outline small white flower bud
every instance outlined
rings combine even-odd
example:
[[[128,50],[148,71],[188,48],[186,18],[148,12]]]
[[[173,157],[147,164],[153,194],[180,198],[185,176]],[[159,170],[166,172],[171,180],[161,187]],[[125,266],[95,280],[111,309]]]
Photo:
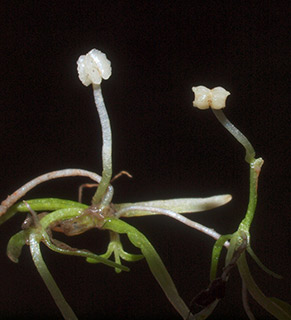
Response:
[[[204,86],[199,86],[197,87],[193,87],[192,90],[195,94],[195,98],[193,102],[193,106],[197,107],[200,109],[207,109],[210,107],[214,109],[221,109],[225,107],[226,97],[231,94],[223,88],[222,87],[218,87],[214,88],[211,90],[207,88]]]
[[[100,51],[96,49],[92,49],[90,52],[85,55],[80,56],[77,62],[77,67],[79,78],[84,85],[88,86],[91,84],[101,84],[102,78],[106,80],[111,76],[112,71],[111,66],[111,62],[107,58],[105,54]]]

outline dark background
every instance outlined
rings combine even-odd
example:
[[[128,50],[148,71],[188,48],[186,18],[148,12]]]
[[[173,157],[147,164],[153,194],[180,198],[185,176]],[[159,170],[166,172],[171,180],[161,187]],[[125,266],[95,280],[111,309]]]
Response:
[[[266,294],[290,301],[289,284],[290,258],[289,177],[289,134],[290,114],[288,108],[288,54],[287,1],[207,1],[178,2],[129,1],[4,1],[1,5],[1,112],[0,141],[1,147],[1,200],[32,178],[52,170],[77,167],[101,173],[101,134],[90,88],[85,88],[77,78],[76,59],[95,47],[105,52],[112,63],[113,71],[111,78],[101,84],[111,122],[113,135],[114,174],[127,169],[133,176],[133,180],[123,177],[115,182],[115,202],[128,202],[179,197],[200,197],[231,192],[233,199],[227,206],[208,212],[188,215],[193,219],[226,234],[235,231],[245,212],[248,199],[248,167],[244,160],[244,150],[217,121],[209,110],[204,112],[192,108],[193,94],[190,87],[202,84],[210,88],[221,85],[231,92],[225,113],[247,136],[265,162],[260,178],[258,209],[251,229],[253,250],[268,267],[284,276],[284,280],[276,280],[264,273],[251,261],[250,265],[254,277]],[[144,260],[133,264],[129,273],[115,274],[114,269],[101,265],[89,265],[79,258],[56,255],[43,248],[44,258],[67,300],[80,319],[100,318],[149,319],[180,319],[152,276]],[[213,240],[202,234],[165,217],[144,217],[128,221],[146,235],[160,254],[185,302],[189,303],[198,292],[207,286]],[[19,264],[13,264],[6,256],[6,245],[10,237],[19,230],[24,216],[19,214],[0,228],[0,280],[1,286],[0,319],[59,319],[61,316],[32,263],[28,248],[24,248]],[[241,302],[241,285],[237,270],[231,276],[225,298],[219,305],[211,319],[246,319]],[[28,194],[26,199],[51,196],[77,200],[77,187],[88,179],[67,179],[45,183]],[[94,230],[67,241],[74,246],[90,249],[97,253],[105,252],[107,242],[107,234]],[[258,319],[268,319],[269,315],[250,299],[252,307]],[[124,239],[126,248],[133,253],[138,251]]]

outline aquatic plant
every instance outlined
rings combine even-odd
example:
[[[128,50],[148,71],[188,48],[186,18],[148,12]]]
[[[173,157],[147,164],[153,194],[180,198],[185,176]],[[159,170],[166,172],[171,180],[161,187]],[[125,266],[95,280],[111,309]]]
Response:
[[[111,64],[106,55],[95,48],[78,59],[77,67],[80,80],[86,86],[92,85],[95,102],[101,124],[103,144],[102,149],[102,175],[80,169],[67,169],[49,172],[33,179],[14,192],[0,204],[0,225],[18,213],[25,212],[27,214],[20,231],[10,238],[7,248],[7,254],[10,260],[17,263],[24,245],[28,245],[35,265],[60,311],[65,319],[77,319],[76,315],[63,296],[48,269],[42,257],[40,243],[57,253],[82,257],[89,263],[97,264],[101,263],[114,268],[116,272],[129,271],[129,268],[121,263],[121,259],[130,262],[145,259],[152,273],[170,302],[183,319],[204,319],[208,317],[223,296],[227,280],[232,269],[237,265],[244,285],[243,302],[248,317],[253,319],[247,300],[247,291],[268,311],[279,319],[290,319],[290,305],[278,299],[265,297],[255,283],[252,277],[246,261],[245,252],[248,252],[263,269],[274,276],[279,277],[264,267],[252,250],[250,244],[250,228],[256,208],[258,178],[263,162],[261,158],[256,159],[253,147],[244,135],[232,125],[222,112],[229,92],[219,86],[211,90],[201,86],[192,88],[195,94],[194,105],[201,109],[212,108],[215,115],[226,128],[246,149],[246,160],[250,166],[250,197],[246,216],[233,234],[221,235],[214,230],[187,218],[184,214],[211,209],[228,203],[231,199],[231,195],[219,195],[206,198],[184,198],[119,204],[112,202],[114,191],[111,182],[122,174],[130,175],[124,171],[112,178],[112,140],[110,123],[103,98],[101,88],[102,79],[108,79],[111,74]],[[216,241],[213,248],[209,287],[194,297],[193,303],[203,308],[195,315],[180,296],[172,279],[160,257],[145,235],[126,222],[123,218],[148,216],[165,215],[174,219],[215,239]],[[74,176],[89,177],[97,188],[90,205],[81,203],[82,191],[80,192],[79,201],[55,198],[44,198],[18,201],[39,184],[54,179]],[[70,236],[76,236],[91,229],[108,230],[110,235],[107,251],[102,254],[96,254],[84,249],[73,248],[54,237],[57,232]],[[126,234],[130,242],[141,251],[140,255],[124,251],[119,234]],[[223,246],[227,248],[225,266],[221,275],[217,277],[217,265]],[[114,255],[114,261],[109,258]]]

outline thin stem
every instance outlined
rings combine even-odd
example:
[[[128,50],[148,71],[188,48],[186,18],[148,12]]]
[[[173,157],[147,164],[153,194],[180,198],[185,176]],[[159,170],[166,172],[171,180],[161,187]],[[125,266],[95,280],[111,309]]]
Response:
[[[242,144],[246,151],[246,155],[245,158],[246,162],[250,163],[254,159],[255,155],[255,152],[253,147],[249,141],[226,117],[221,109],[219,110],[212,109],[213,112],[216,117],[219,121],[235,138],[238,142]]]
[[[63,316],[67,320],[78,320],[75,314],[65,299],[53,278],[46,265],[42,257],[38,241],[37,240],[37,234],[31,233],[29,238],[30,248],[31,254],[35,265],[38,271],[46,285]]]
[[[279,279],[283,279],[283,277],[281,275],[277,274],[269,269],[265,266],[263,264],[254,252],[250,246],[248,246],[247,251],[250,255],[252,258],[263,271],[272,276],[275,278]]]
[[[100,207],[101,210],[107,206],[109,206],[112,200],[114,192],[114,189],[112,185],[108,185],[107,189],[102,199]]]
[[[66,169],[60,170],[50,172],[37,177],[33,179],[14,192],[13,194],[8,196],[0,205],[0,216],[4,215],[9,207],[10,207],[14,204],[21,198],[29,191],[38,185],[42,183],[53,179],[74,176],[85,176],[90,178],[98,183],[101,181],[101,177],[98,175],[92,172],[80,169]]]
[[[110,123],[103,98],[101,88],[101,86],[93,84],[93,90],[95,102],[101,123],[103,144],[102,147],[102,162],[103,168],[101,181],[94,196],[93,195],[92,204],[99,204],[103,196],[106,191],[111,179],[112,175],[112,139]]]
[[[242,221],[240,225],[238,230],[244,231],[244,232],[248,233],[254,216],[257,203],[257,195],[258,179],[262,165],[263,165],[263,158],[259,158],[254,160],[250,163],[250,182],[249,201],[248,208],[245,217]]]
[[[217,266],[219,261],[219,256],[220,258],[221,251],[225,243],[230,239],[232,235],[230,234],[226,234],[228,235],[222,235],[215,243],[213,247],[212,254],[211,264],[210,275],[210,281],[213,281],[216,277],[217,270]]]
[[[128,211],[145,211],[152,212],[165,215],[175,219],[189,226],[190,227],[202,232],[208,235],[216,240],[220,238],[221,235],[214,230],[200,224],[185,217],[180,214],[177,213],[170,210],[153,207],[136,206],[134,205],[127,207],[123,208],[116,213],[116,217],[119,217],[127,214]],[[225,241],[224,247],[228,247],[229,243]]]

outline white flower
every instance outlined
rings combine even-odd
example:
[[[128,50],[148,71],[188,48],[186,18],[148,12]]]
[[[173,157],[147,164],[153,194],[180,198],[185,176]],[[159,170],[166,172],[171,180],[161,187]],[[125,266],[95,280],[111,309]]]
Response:
[[[194,92],[195,96],[195,98],[193,102],[193,106],[197,107],[200,109],[207,109],[210,107],[214,109],[221,109],[225,107],[225,104],[227,96],[231,94],[223,88],[221,87],[216,87],[210,90],[204,86],[199,86],[197,87],[192,87],[192,91]]]
[[[84,85],[88,86],[91,84],[100,84],[103,79],[108,79],[111,75],[112,71],[111,66],[111,62],[107,58],[105,54],[100,51],[96,49],[93,49],[85,55],[80,56],[77,62],[77,67],[79,78]]]

